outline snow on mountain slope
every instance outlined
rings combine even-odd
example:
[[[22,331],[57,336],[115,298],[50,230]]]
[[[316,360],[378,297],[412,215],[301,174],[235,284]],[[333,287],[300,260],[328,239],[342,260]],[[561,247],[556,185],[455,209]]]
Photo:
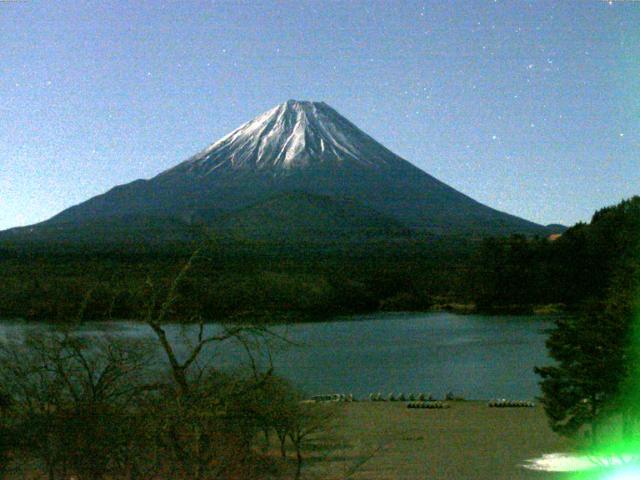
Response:
[[[198,175],[208,175],[222,167],[234,169],[271,170],[273,174],[318,163],[331,163],[354,162],[362,166],[373,167],[403,161],[362,131],[323,102],[314,102],[290,100],[264,113],[235,130],[193,157],[163,174],[171,174],[186,172]]]

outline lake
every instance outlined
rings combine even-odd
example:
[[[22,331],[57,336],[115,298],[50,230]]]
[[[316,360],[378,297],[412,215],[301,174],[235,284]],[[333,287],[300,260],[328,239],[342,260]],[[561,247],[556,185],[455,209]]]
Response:
[[[546,337],[545,330],[552,326],[552,319],[538,316],[501,316],[459,315],[442,312],[428,313],[379,313],[336,318],[330,321],[274,327],[274,331],[290,339],[295,344],[279,347],[272,353],[276,373],[290,379],[309,394],[351,393],[360,398],[367,397],[370,392],[395,393],[430,393],[440,398],[449,391],[469,399],[488,399],[492,398],[531,399],[539,395],[538,379],[532,367],[551,363],[544,345]],[[81,328],[86,335],[118,334],[138,338],[153,338],[150,329],[144,324],[122,321],[109,324],[88,323]],[[216,364],[229,367],[243,361],[244,357],[236,344],[210,350],[205,353]],[[0,324],[0,336],[19,334],[27,330],[52,328],[48,326],[3,320]],[[166,327],[173,339],[186,338],[195,333],[196,326],[183,327],[173,325]],[[212,324],[206,328],[213,330],[220,327]]]

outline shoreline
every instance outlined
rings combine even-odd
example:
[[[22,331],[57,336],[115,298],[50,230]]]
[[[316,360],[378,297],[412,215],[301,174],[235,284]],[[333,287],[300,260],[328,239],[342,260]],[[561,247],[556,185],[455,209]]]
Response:
[[[270,326],[336,322],[349,322],[367,320],[371,320],[371,318],[362,319],[353,317],[365,316],[403,314],[411,315],[418,314],[448,313],[456,315],[480,315],[490,317],[517,317],[521,316],[544,317],[560,316],[570,314],[570,310],[563,304],[497,306],[480,309],[475,304],[453,303],[440,303],[424,309],[382,309],[362,311],[353,311],[341,313],[317,314],[302,312],[258,312],[253,318],[257,319],[259,325]],[[77,324],[76,320],[65,322],[23,318],[19,317],[0,317],[0,322],[12,322],[36,325],[40,324],[57,325],[70,325]],[[145,323],[142,319],[132,318],[115,318],[111,319],[85,319],[80,324],[106,324],[118,322]],[[205,324],[252,324],[248,321],[226,321],[222,319],[211,318],[204,321]],[[197,324],[197,322],[183,321],[177,319],[166,324]],[[261,321],[265,317],[272,317],[272,321]],[[246,313],[244,318],[251,318],[250,314]]]

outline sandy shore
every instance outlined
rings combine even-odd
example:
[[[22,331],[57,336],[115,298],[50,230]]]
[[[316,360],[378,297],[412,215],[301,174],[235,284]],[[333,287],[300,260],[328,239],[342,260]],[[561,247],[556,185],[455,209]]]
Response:
[[[354,465],[364,462],[350,478],[378,480],[405,479],[427,479],[431,480],[472,479],[482,480],[559,479],[569,478],[567,474],[553,474],[528,470],[521,466],[526,460],[539,457],[543,454],[569,450],[569,442],[551,431],[542,408],[488,408],[485,402],[449,402],[452,408],[439,410],[408,409],[405,404],[397,402],[363,402],[338,405],[342,412],[331,439],[335,444],[328,454],[320,452],[309,461],[308,478],[341,478]],[[367,460],[371,453],[378,449],[377,453]]]

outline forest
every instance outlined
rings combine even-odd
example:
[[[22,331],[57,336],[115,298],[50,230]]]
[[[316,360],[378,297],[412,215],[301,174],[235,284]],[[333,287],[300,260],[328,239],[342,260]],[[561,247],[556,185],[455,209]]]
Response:
[[[413,237],[400,240],[343,241],[336,243],[291,240],[278,242],[230,241],[206,237],[200,242],[159,245],[33,243],[29,244],[3,244],[0,248],[0,317],[59,322],[75,318],[81,306],[86,320],[135,319],[140,317],[152,292],[166,287],[196,250],[198,254],[189,276],[181,284],[182,299],[173,312],[176,318],[187,319],[195,317],[221,321],[260,316],[270,321],[307,321],[332,315],[385,310],[427,310],[433,308],[448,308],[487,313],[530,313],[536,311],[576,311],[595,298],[600,298],[611,283],[621,260],[637,241],[640,224],[638,218],[640,198],[636,197],[596,212],[589,223],[578,223],[556,238],[515,236],[483,239],[458,237]]]

